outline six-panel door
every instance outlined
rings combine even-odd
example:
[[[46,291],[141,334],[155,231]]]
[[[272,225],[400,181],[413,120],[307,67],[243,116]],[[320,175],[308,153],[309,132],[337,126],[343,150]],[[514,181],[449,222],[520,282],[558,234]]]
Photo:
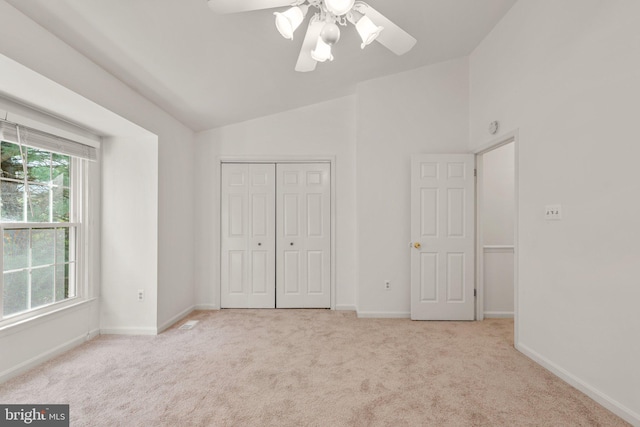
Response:
[[[475,259],[474,254],[475,176],[475,156],[468,154],[439,155],[417,155],[412,157],[411,200],[411,233],[413,241],[411,251],[411,318],[415,320],[474,320],[474,275]]]
[[[330,164],[277,164],[277,215],[276,228],[277,236],[276,275],[278,308],[329,308],[331,303],[330,292],[330,248],[331,244],[330,221]]]
[[[275,164],[240,164],[224,163],[222,167],[221,208],[221,308],[275,308]]]

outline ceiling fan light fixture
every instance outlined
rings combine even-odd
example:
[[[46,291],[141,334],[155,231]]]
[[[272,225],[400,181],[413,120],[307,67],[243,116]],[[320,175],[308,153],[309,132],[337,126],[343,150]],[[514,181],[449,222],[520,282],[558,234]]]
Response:
[[[284,12],[274,12],[276,19],[276,26],[281,35],[286,39],[293,40],[293,34],[298,27],[299,27],[307,13],[308,9],[308,5],[303,5],[301,6],[294,6]]]
[[[327,10],[331,13],[337,16],[341,16],[345,14],[351,10],[354,6],[355,0],[324,0],[324,4]]]
[[[340,29],[335,23],[331,22],[327,22],[324,26],[321,31],[320,36],[324,43],[329,44],[327,45],[332,46],[339,41],[340,37]]]
[[[381,26],[376,26],[371,19],[364,15],[355,25],[356,29],[362,40],[361,49],[364,49],[368,45],[374,41],[385,28]]]
[[[404,55],[414,47],[417,40],[404,30],[368,4],[366,0],[202,0],[207,2],[210,8],[217,14],[225,14],[277,8],[275,14],[275,24],[279,33],[286,39],[293,40],[295,31],[304,22],[309,10],[313,10],[312,16],[308,23],[296,65],[295,70],[301,72],[314,71],[318,62],[333,61],[332,49],[341,39],[342,27],[354,26],[361,40],[361,49],[375,41],[397,55]]]
[[[317,43],[315,49],[311,51],[311,57],[316,61],[320,62],[324,62],[328,60],[332,62],[334,58],[331,52],[331,46],[323,41],[322,37],[318,37]]]

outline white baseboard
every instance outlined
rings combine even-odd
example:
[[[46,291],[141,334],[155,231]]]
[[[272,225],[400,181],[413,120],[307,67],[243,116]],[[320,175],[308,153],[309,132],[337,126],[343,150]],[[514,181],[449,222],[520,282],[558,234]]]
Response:
[[[66,342],[56,347],[29,359],[1,373],[0,374],[0,384],[31,369],[57,356],[74,348],[95,337],[99,334],[99,330],[97,330],[88,331],[86,335],[84,334]]]
[[[357,311],[357,309],[355,305],[336,305],[335,308],[336,311]]]
[[[357,311],[357,318],[410,318],[410,312],[377,312],[361,311]]]
[[[167,329],[180,320],[187,316],[192,312],[195,310],[195,306],[191,306],[171,318],[158,327],[158,334],[162,332]]]
[[[100,329],[100,334],[103,335],[157,335],[159,329],[155,328],[143,328],[127,327],[122,328],[108,328]]]
[[[517,342],[516,348],[522,353],[560,378],[575,388],[584,393],[592,399],[634,426],[640,426],[640,415],[598,390],[539,354],[525,345]]]
[[[484,314],[484,318],[514,318],[514,312],[510,312],[492,311],[485,311]]]
[[[218,310],[221,308],[220,307],[214,304],[197,304],[194,306],[194,310]]]

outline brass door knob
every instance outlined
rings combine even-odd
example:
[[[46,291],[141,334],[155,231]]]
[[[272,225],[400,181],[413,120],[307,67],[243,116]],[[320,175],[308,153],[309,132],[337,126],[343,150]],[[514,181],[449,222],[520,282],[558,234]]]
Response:
[[[419,249],[421,248],[421,244],[419,242],[415,242],[413,246],[414,246],[415,249]]]

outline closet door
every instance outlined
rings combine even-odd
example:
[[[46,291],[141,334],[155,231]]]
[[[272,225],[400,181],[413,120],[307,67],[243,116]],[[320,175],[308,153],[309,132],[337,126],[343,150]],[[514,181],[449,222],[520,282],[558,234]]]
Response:
[[[275,164],[233,164],[222,164],[221,209],[221,308],[275,308]]]
[[[276,307],[281,308],[330,308],[330,249],[331,245],[330,216],[330,164],[277,164],[277,216],[276,225],[277,235],[276,278],[277,282],[276,297]]]

